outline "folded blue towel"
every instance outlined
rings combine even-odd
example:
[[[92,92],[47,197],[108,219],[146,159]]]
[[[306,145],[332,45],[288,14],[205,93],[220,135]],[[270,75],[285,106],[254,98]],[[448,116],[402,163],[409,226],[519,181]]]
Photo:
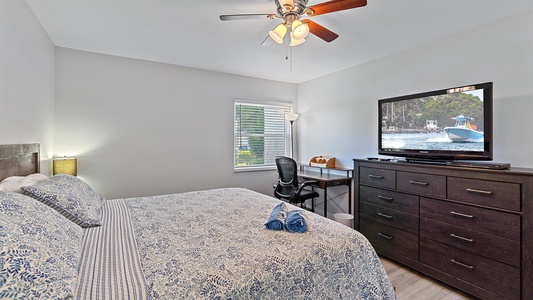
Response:
[[[289,232],[295,232],[302,233],[308,230],[308,218],[306,214],[303,210],[292,210],[288,212],[285,226]]]
[[[274,230],[284,230],[285,222],[285,221],[287,217],[287,211],[288,211],[287,207],[284,202],[280,202],[273,210],[270,215],[267,222],[266,221],[265,226],[267,229]]]

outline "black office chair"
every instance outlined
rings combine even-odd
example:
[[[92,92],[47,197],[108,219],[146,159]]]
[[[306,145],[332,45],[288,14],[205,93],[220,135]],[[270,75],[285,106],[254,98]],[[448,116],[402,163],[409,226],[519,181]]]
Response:
[[[298,182],[297,169],[297,164],[293,159],[283,156],[279,156],[275,159],[279,175],[279,179],[274,187],[274,196],[279,199],[285,199],[289,201],[289,203],[295,204],[299,203],[301,207],[314,212],[314,198],[319,197],[319,195],[316,191],[304,189],[305,187],[317,184],[317,181],[307,181],[300,183]],[[312,206],[309,210],[305,205],[305,201],[312,198]]]

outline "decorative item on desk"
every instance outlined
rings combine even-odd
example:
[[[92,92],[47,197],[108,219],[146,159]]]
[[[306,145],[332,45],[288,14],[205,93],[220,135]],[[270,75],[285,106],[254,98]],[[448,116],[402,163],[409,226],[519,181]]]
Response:
[[[53,175],[60,174],[68,174],[73,176],[77,176],[77,159],[75,158],[67,158],[65,155],[63,158],[55,159],[53,161]]]
[[[327,168],[335,168],[335,157],[331,156],[327,156],[321,155],[319,156],[315,156],[310,160],[309,165],[310,166],[322,167]]]

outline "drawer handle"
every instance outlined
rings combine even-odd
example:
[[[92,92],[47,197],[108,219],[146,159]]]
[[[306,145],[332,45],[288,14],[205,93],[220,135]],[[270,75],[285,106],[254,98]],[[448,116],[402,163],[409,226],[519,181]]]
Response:
[[[384,218],[391,219],[394,217],[392,216],[381,213],[378,213],[377,215]]]
[[[450,262],[454,263],[461,266],[469,269],[473,269],[474,268],[473,266],[464,264],[455,260],[456,259],[451,259]]]
[[[494,193],[491,191],[480,190],[467,188],[466,191],[468,192],[481,194],[490,195]]]
[[[423,182],[410,180],[409,182],[410,184],[421,185],[425,186],[429,184],[427,182]]]
[[[469,242],[473,242],[473,239],[466,238],[461,236],[456,235],[452,233],[453,234],[450,234],[451,237],[462,240]]]
[[[393,198],[391,197],[387,197],[379,195],[377,197],[382,200],[389,201],[393,201]]]
[[[370,178],[379,179],[383,179],[384,177],[380,175],[375,175],[372,174],[368,175]]]
[[[450,211],[450,214],[462,217],[468,218],[472,218],[474,217],[473,215],[469,215],[456,212],[452,211]]]
[[[390,236],[380,233],[378,233],[379,236],[384,238],[390,240],[394,237]]]

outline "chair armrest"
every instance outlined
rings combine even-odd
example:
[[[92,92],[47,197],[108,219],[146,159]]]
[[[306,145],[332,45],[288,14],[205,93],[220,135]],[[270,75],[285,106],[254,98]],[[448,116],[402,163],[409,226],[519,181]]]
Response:
[[[320,183],[317,181],[307,181],[300,183],[299,188],[298,190],[301,191],[304,187],[309,186],[317,185]]]
[[[300,184],[297,190],[293,190],[290,196],[291,200],[292,199],[299,197],[303,189],[307,186],[319,185],[318,184],[320,183],[317,181],[305,181]]]

